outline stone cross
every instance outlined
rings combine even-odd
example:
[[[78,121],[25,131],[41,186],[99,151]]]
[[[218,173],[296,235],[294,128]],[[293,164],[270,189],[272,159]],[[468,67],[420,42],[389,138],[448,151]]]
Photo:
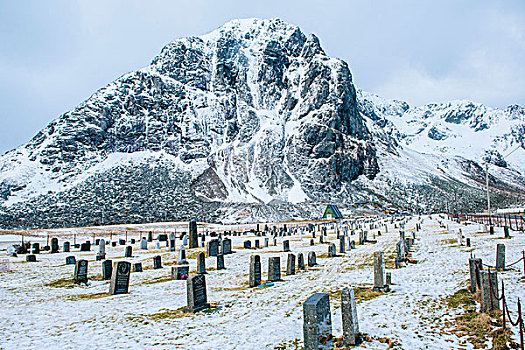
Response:
[[[303,327],[304,349],[307,350],[329,350],[333,349],[333,341],[329,294],[325,293],[315,293],[306,300],[303,304]]]

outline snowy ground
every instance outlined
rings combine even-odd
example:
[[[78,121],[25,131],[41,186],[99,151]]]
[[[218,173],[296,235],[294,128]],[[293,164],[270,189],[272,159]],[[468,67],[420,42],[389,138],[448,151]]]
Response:
[[[314,292],[330,292],[333,332],[336,337],[342,336],[340,300],[332,295],[345,287],[371,286],[373,282],[373,252],[384,251],[386,256],[391,255],[399,238],[399,230],[389,223],[388,232],[376,237],[377,244],[368,243],[335,258],[325,258],[329,245],[319,244],[318,233],[313,247],[309,245],[310,235],[289,237],[292,253],[304,252],[316,251],[318,266],[292,276],[285,276],[287,253],[282,252],[282,237],[276,247],[249,250],[241,248],[245,239],[256,240],[255,236],[232,237],[234,253],[225,257],[226,270],[207,272],[208,301],[218,307],[212,313],[163,318],[154,316],[165,311],[178,309],[186,305],[186,281],[169,280],[170,266],[175,264],[177,254],[168,252],[167,248],[155,249],[155,242],[149,244],[149,251],[140,250],[139,243],[134,245],[132,262],[143,261],[144,272],[131,274],[130,294],[115,296],[100,294],[109,290],[109,282],[93,280],[90,287],[50,287],[45,284],[73,276],[74,265],[65,265],[65,257],[71,255],[89,260],[89,275],[93,278],[101,273],[101,262],[95,262],[96,246],[92,246],[92,252],[79,252],[37,255],[38,263],[25,263],[25,256],[0,258],[0,300],[2,307],[0,318],[0,349],[34,348],[39,349],[148,349],[272,349],[279,345],[294,348],[291,344],[296,339],[302,347],[302,303]],[[359,329],[374,339],[359,346],[368,349],[386,349],[387,345],[377,339],[385,337],[397,342],[402,349],[473,349],[471,344],[449,332],[446,323],[458,313],[448,308],[443,299],[468,284],[468,259],[471,253],[482,258],[485,264],[495,265],[495,247],[497,243],[506,243],[508,263],[519,259],[525,247],[525,233],[513,233],[512,239],[500,239],[503,234],[497,229],[495,237],[480,233],[479,225],[460,225],[446,221],[451,232],[461,228],[464,234],[472,239],[472,248],[461,247],[451,240],[457,237],[455,233],[447,233],[438,223],[437,218],[422,217],[422,231],[416,233],[417,241],[411,257],[418,262],[399,269],[387,269],[392,275],[392,292],[358,303]],[[248,289],[249,257],[253,254],[260,254],[263,267],[263,279],[266,279],[268,256],[280,256],[283,281],[267,288]],[[517,298],[525,299],[522,262],[513,269],[499,274],[499,279],[505,280],[509,306],[515,315]],[[106,245],[107,257],[115,261],[124,257],[124,246],[111,247]],[[19,241],[19,235],[0,235],[0,249],[5,249],[9,242]],[[152,270],[152,256],[162,255],[164,269]],[[190,269],[196,270],[196,252],[205,248],[189,249]],[[93,237],[89,230],[77,230],[77,243]],[[166,225],[152,225],[135,230],[171,231]],[[47,233],[41,232],[24,239],[45,243]],[[72,237],[70,230],[50,234],[59,237],[61,250],[63,237]],[[406,225],[409,237],[418,219],[413,217]],[[216,258],[206,258],[207,268],[216,266]],[[329,231],[330,242],[336,242],[334,231]],[[122,231],[112,239],[124,238]],[[127,238],[139,238],[137,231]],[[264,237],[257,237],[263,247]],[[211,230],[225,227],[208,226]],[[179,225],[179,233],[186,226]]]

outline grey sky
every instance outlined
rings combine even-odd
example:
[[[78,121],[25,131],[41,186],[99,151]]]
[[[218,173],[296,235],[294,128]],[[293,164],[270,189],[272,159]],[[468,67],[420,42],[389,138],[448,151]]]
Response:
[[[317,34],[327,54],[346,60],[349,64],[356,84],[359,88],[388,97],[405,100],[414,105],[457,99],[467,99],[498,107],[525,103],[525,1],[421,1],[282,1],[205,1],[201,0],[171,1],[50,0],[44,1],[0,0],[0,154],[26,142],[49,122],[86,99],[97,89],[125,73],[146,66],[165,44],[178,37],[203,34],[217,28],[230,19],[251,17],[270,18],[277,17],[301,27],[304,32]]]

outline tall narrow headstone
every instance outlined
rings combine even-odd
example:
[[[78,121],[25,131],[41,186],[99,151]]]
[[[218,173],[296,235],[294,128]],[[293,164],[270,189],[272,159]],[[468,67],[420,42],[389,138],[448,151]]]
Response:
[[[509,238],[510,237],[509,228],[508,226],[504,226],[504,236],[505,238]]]
[[[304,257],[303,253],[299,253],[298,256],[298,270],[304,270],[305,268]]]
[[[343,235],[339,240],[339,244],[340,252],[341,254],[345,254],[346,252],[345,239]]]
[[[66,241],[63,244],[63,252],[70,252],[70,242]]]
[[[189,224],[189,241],[190,239],[189,245],[190,243],[189,248],[197,248],[198,246],[197,226],[197,225],[196,221],[191,220]]]
[[[295,275],[295,255],[290,253],[287,258],[287,267],[286,274],[289,275]]]
[[[170,233],[169,238],[169,251],[171,252],[175,252],[176,250],[176,240],[175,235],[174,233]]]
[[[185,247],[186,246],[182,245],[181,246],[179,249],[179,259],[178,264],[180,265],[184,265],[188,264],[188,262],[186,258],[186,254]]]
[[[102,262],[102,276],[103,280],[110,280],[112,275],[112,268],[113,270],[112,260],[106,260]]]
[[[224,259],[224,255],[222,254],[218,254],[217,257],[217,270],[220,270],[225,269]]]
[[[284,252],[288,252],[290,251],[289,240],[283,240],[283,250]]]
[[[205,275],[199,274],[191,276],[187,280],[187,310],[194,313],[210,307],[209,303],[207,301],[207,292],[206,288]]]
[[[59,251],[59,249],[58,238],[55,237],[51,239],[51,249],[50,253],[58,253]]]
[[[127,246],[125,249],[125,257],[128,258],[132,257],[132,246]]]
[[[197,273],[200,274],[206,274],[206,267],[205,254],[202,252],[201,251],[198,255],[197,260]]]
[[[142,238],[140,247],[141,247],[142,250],[147,250],[148,248],[148,242],[146,238]]]
[[[384,252],[374,252],[374,284],[373,291],[380,292],[388,291],[389,287],[385,283],[385,271]]]
[[[496,259],[496,269],[499,270],[504,270],[505,268],[505,245],[500,243],[501,244],[497,244]]]
[[[262,278],[262,274],[260,256],[258,255],[251,255],[250,259],[249,284],[251,288],[256,287],[261,284]]]
[[[313,266],[317,265],[316,260],[316,256],[315,252],[309,252],[308,255],[308,265],[309,267],[313,267]]]
[[[470,289],[471,293],[476,293],[477,289],[480,285],[480,268],[482,268],[482,259],[480,258],[470,258],[469,261],[470,283]]]
[[[131,263],[123,261],[119,261],[114,264],[111,278],[110,287],[109,291],[111,295],[124,294],[128,293],[129,287],[130,276],[131,268]]]
[[[358,344],[360,340],[358,321],[356,302],[353,288],[344,288],[341,293],[341,309],[342,317],[343,339],[343,346],[350,346]]]
[[[77,283],[86,283],[87,281],[88,267],[88,261],[86,260],[78,260],[76,262],[74,274],[74,282]]]
[[[325,293],[315,293],[306,300],[303,304],[303,330],[304,350],[329,350],[333,349],[333,341],[329,294]]]
[[[104,260],[106,255],[105,250],[105,242],[103,239],[99,244],[99,248],[98,252],[96,256],[96,260],[98,261],[100,260]]]
[[[152,242],[153,240],[153,232],[151,231],[149,231],[148,234],[147,242]]]
[[[156,255],[158,256],[153,257],[153,261],[154,269],[158,269],[162,268],[161,260],[161,256],[160,255]]]
[[[280,264],[280,257],[270,257],[268,261],[268,281],[271,282],[276,281],[280,281],[281,279]]]

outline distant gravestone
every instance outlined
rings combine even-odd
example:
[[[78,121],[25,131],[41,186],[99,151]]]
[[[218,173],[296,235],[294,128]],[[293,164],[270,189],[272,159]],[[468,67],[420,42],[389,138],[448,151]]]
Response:
[[[148,242],[146,238],[142,238],[141,242],[140,247],[142,250],[147,250],[148,248]]]
[[[386,272],[386,285],[388,285],[388,286],[392,284],[391,281],[391,274],[390,272]]]
[[[163,242],[167,242],[168,240],[168,235],[166,234],[159,234],[157,239],[159,240],[157,241]]]
[[[303,330],[304,350],[333,350],[333,341],[329,294],[325,293],[315,293],[306,300],[303,304]]]
[[[313,266],[317,265],[316,260],[316,256],[315,252],[309,252],[308,255],[308,265],[309,267],[313,267]]]
[[[142,263],[138,262],[139,263],[134,263],[133,266],[133,272],[143,272]]]
[[[466,238],[466,245],[467,247],[471,247],[471,239],[470,238]]]
[[[490,235],[494,235],[494,226],[490,225],[489,228],[489,233]]]
[[[496,255],[496,270],[504,270],[505,268],[505,245],[500,243],[501,244],[497,244]]]
[[[125,245],[126,244],[126,240],[124,239],[119,239],[119,245]]]
[[[293,254],[288,254],[287,261],[287,265],[286,274],[289,275],[295,275],[295,255]]]
[[[132,257],[132,250],[133,250],[132,246],[127,246],[125,249],[125,257],[128,258]]]
[[[346,252],[345,240],[344,236],[339,239],[339,246],[340,250],[339,248],[341,254],[345,254]]]
[[[358,321],[356,302],[353,288],[344,288],[341,293],[341,311],[342,317],[343,339],[343,346],[352,346],[358,344],[360,340]]]
[[[374,284],[373,291],[378,292],[385,292],[389,290],[389,287],[385,283],[385,271],[384,252],[374,252]]]
[[[63,243],[63,252],[70,252],[70,242],[67,241]]]
[[[176,250],[176,240],[175,235],[174,233],[170,233],[169,240],[169,248],[170,252],[175,252]]]
[[[102,240],[99,245],[99,250],[96,256],[96,259],[97,261],[104,260],[106,255],[105,250],[105,242],[106,241]]]
[[[283,243],[283,250],[284,252],[288,252],[290,251],[290,247],[289,240],[284,240]]]
[[[246,240],[245,242],[244,240],[244,249],[251,249],[251,242],[250,240]]]
[[[36,262],[36,255],[32,254],[30,254],[26,256],[26,262]]]
[[[148,234],[147,242],[152,242],[153,240],[153,232],[151,231],[149,231]]]
[[[351,240],[353,241],[350,241],[350,249],[355,249],[355,241]]]
[[[154,269],[161,269],[162,267],[161,261],[161,257],[162,256],[158,255],[154,257],[153,258],[153,263]]]
[[[190,221],[189,224],[189,241],[190,239],[189,245],[190,243],[189,248],[197,248],[198,246],[197,228],[197,224],[196,221]]]
[[[51,249],[50,253],[58,253],[59,251],[59,249],[58,238],[55,237],[51,239]]]
[[[262,278],[262,274],[260,256],[258,255],[252,255],[250,258],[250,264],[249,283],[250,287],[256,287],[261,284]]]
[[[76,264],[76,260],[75,256],[69,256],[67,257],[66,258],[66,265],[69,265]]]
[[[508,226],[504,226],[504,236],[505,238],[509,238],[510,237],[509,228]]]
[[[225,269],[224,259],[224,255],[222,254],[218,254],[217,257],[217,270],[220,270]]]
[[[110,280],[112,275],[113,266],[112,264],[112,260],[106,260],[102,262],[102,276],[103,280]]]
[[[314,239],[312,239],[314,238],[310,239],[310,246],[314,246],[315,242],[314,244]]]
[[[207,253],[208,257],[215,256],[217,256],[219,253],[219,240],[217,239],[211,239],[207,244]]]
[[[334,243],[331,243],[328,247],[328,257],[336,257],[337,255],[336,251],[336,247]]]
[[[186,254],[185,247],[183,244],[179,249],[179,259],[178,264],[181,265],[187,265],[188,263],[188,262],[186,258]]]
[[[268,263],[268,281],[270,282],[279,281],[281,280],[280,263],[280,257],[270,257]]]
[[[210,307],[209,303],[207,301],[207,293],[206,288],[205,275],[193,275],[187,279],[187,310],[194,313]]]
[[[110,285],[110,295],[123,294],[127,294],[129,289],[130,276],[131,268],[131,263],[123,261],[114,263]]]
[[[232,254],[231,241],[232,240],[228,238],[224,238],[221,242],[221,252],[223,255]]]
[[[185,280],[188,278],[189,274],[189,265],[176,265],[178,266],[173,266],[171,270],[172,278],[173,278],[177,280]]]
[[[32,245],[32,249],[31,253],[34,254],[40,254],[40,247],[39,243],[33,243]]]
[[[88,267],[88,261],[86,260],[80,260],[76,262],[74,274],[74,282],[77,283],[86,283],[87,281]]]
[[[85,242],[80,245],[80,251],[85,252],[89,252],[91,249],[91,243],[89,242]]]
[[[132,245],[136,243],[136,240],[132,238],[131,240],[130,238],[130,242]]]
[[[205,254],[202,252],[201,251],[198,255],[197,260],[197,273],[200,274],[206,274],[206,265]]]
[[[299,253],[298,256],[298,270],[304,270],[305,268],[304,257],[303,253]]]

